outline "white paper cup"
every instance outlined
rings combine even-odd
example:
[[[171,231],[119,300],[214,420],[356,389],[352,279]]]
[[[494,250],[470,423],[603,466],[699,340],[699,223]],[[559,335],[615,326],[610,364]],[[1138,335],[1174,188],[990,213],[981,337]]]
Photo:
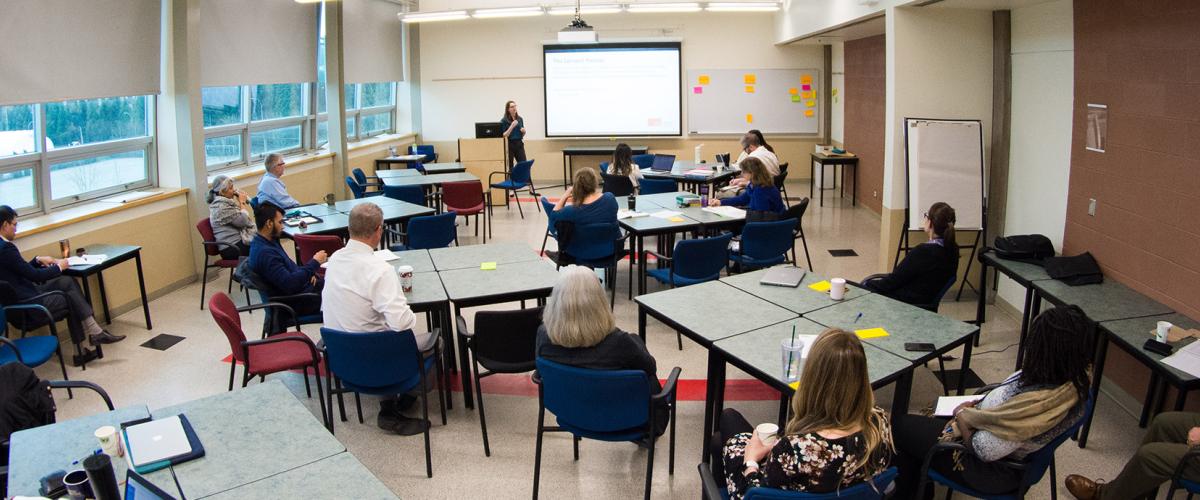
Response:
[[[830,292],[830,298],[833,300],[843,300],[846,290],[846,280],[842,278],[834,278],[830,280],[831,285]]]
[[[1156,327],[1156,340],[1163,343],[1167,342],[1170,329],[1174,326],[1172,323],[1165,321],[1158,321]]]
[[[778,425],[771,423],[761,423],[755,429],[755,434],[764,445],[771,447],[779,440],[778,433],[779,429]]]
[[[120,457],[124,455],[118,434],[116,428],[112,426],[103,426],[98,428],[94,431],[94,435],[98,441],[104,453],[112,457]]]
[[[401,284],[402,290],[405,294],[411,292],[413,288],[413,266],[403,265],[397,267],[397,273]]]

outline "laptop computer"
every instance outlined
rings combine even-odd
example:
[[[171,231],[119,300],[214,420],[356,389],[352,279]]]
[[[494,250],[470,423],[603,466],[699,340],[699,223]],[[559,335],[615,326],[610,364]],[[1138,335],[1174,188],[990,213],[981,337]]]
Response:
[[[145,422],[125,428],[125,433],[132,464],[136,467],[181,456],[193,451],[179,415]]]
[[[805,269],[787,266],[769,268],[759,283],[763,285],[790,287],[795,288],[799,286],[806,274]]]
[[[175,500],[175,498],[131,469],[127,470],[126,484],[124,495],[124,500]]]
[[[499,122],[475,122],[475,130],[476,138],[496,138],[504,136]]]
[[[674,155],[655,154],[653,163],[651,165],[651,170],[662,172],[670,172],[674,165],[676,156]]]

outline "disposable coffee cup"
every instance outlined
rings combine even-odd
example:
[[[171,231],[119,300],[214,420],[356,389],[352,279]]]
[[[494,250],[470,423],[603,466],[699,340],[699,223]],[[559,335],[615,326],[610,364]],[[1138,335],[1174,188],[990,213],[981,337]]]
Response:
[[[94,431],[94,435],[97,439],[104,453],[114,457],[121,457],[124,455],[122,446],[116,428],[112,426],[102,426]]]
[[[782,372],[784,380],[789,383],[799,379],[802,365],[802,358],[804,346],[804,340],[796,339],[784,338],[781,343],[781,354]]]
[[[93,493],[86,471],[81,469],[77,469],[66,474],[63,478],[63,484],[67,491],[68,497],[72,500],[83,500],[94,497]]]
[[[1170,330],[1174,325],[1172,323],[1165,321],[1158,321],[1156,327],[1156,341],[1166,343],[1168,339],[1168,335]]]
[[[761,423],[755,429],[755,433],[763,444],[772,447],[779,439],[778,433],[779,429],[778,425],[771,423]]]
[[[330,193],[331,194],[327,194],[324,198],[325,203],[330,206],[335,205],[336,198],[335,198],[334,194]]]
[[[412,266],[404,265],[397,267],[397,274],[400,280],[401,286],[404,293],[408,293],[412,291],[413,287],[413,283],[414,271]]]
[[[842,278],[834,278],[829,282],[831,283],[830,294],[830,298],[833,300],[843,300],[846,290],[846,280]]]

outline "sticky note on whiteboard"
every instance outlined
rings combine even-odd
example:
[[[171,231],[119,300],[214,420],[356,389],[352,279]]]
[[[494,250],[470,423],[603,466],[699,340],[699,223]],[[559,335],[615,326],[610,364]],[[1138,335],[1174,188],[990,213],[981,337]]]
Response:
[[[807,117],[813,117],[814,115],[814,111],[811,109],[806,109],[804,113],[804,116]]]
[[[698,80],[698,84],[701,85],[708,85],[710,82],[710,76],[708,75],[699,75]]]
[[[696,94],[702,94],[703,92],[703,87],[699,86],[695,86],[693,89],[693,93]]]
[[[753,123],[753,115],[748,113],[747,115],[746,113],[746,122],[749,123]]]
[[[804,84],[803,83],[802,88],[804,91],[808,91],[812,90],[812,88],[810,84]]]
[[[792,95],[797,95],[798,93],[798,89],[796,88],[789,88],[789,94]]]
[[[751,85],[756,84],[756,75],[754,74],[745,74],[744,77],[744,83],[748,85]]]
[[[755,86],[753,85],[746,85],[745,88],[745,93],[751,94],[755,93]]]
[[[804,84],[811,84],[813,80],[811,75],[806,74],[801,76],[801,83]]]
[[[810,91],[806,91],[801,93],[802,98],[806,99],[810,99],[814,98],[814,92]]]
[[[795,102],[797,103],[801,102],[801,96],[797,95],[791,95],[790,98],[791,98],[791,102]]]
[[[809,100],[805,102],[805,106],[811,108],[811,107],[815,107],[815,101],[813,100]]]

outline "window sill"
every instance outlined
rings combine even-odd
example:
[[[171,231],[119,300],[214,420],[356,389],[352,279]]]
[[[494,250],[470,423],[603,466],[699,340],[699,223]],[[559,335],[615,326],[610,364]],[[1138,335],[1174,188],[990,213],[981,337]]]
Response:
[[[147,188],[141,190],[126,192],[126,195],[137,192],[147,192],[153,194],[125,202],[117,202],[97,200],[72,206],[68,208],[54,211],[50,214],[20,219],[20,231],[15,235],[17,239],[30,236],[91,219],[178,196],[186,196],[188,190],[184,188]]]

